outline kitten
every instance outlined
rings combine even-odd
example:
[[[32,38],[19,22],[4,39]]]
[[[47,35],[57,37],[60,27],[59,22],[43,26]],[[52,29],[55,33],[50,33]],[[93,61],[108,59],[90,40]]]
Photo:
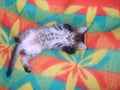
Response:
[[[10,62],[8,68],[7,73],[6,73],[8,78],[11,74],[15,63],[20,53],[24,53],[24,56],[22,58],[22,64],[26,72],[31,72],[31,68],[29,64],[30,61],[32,60],[42,52],[42,51],[47,50],[53,49],[62,50],[69,54],[73,54],[77,49],[81,50],[85,50],[87,48],[85,44],[84,43],[84,33],[87,29],[86,27],[82,27],[76,28],[69,24],[57,24],[49,27],[33,28],[29,28],[31,29],[24,31],[26,32],[21,33],[16,37],[15,38],[16,45],[13,51]]]

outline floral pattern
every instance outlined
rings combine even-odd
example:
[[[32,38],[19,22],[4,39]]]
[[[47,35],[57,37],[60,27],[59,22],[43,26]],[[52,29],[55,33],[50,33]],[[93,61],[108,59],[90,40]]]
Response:
[[[120,0],[105,2],[99,0],[94,2],[87,0],[86,1],[80,0],[71,0],[73,1],[65,0],[56,0],[58,1],[50,0],[8,0],[10,1],[4,0],[0,0],[0,90],[10,90],[8,89],[17,90],[15,89],[23,90],[54,90],[84,90],[119,90],[120,88],[120,57],[120,16],[119,14],[120,8],[119,6]],[[15,44],[13,37],[27,29],[31,27],[40,27],[41,25],[48,26],[57,23],[64,23],[70,23],[76,26],[88,26],[88,31],[85,35],[85,42],[88,47],[88,50],[82,51],[76,51],[76,53],[72,55],[67,54],[61,51],[51,50],[43,52],[43,53],[30,63],[33,71],[30,74],[25,72],[21,64],[20,60],[22,56],[20,54],[16,63],[15,68],[11,77],[7,78],[5,72],[6,74],[7,67]]]

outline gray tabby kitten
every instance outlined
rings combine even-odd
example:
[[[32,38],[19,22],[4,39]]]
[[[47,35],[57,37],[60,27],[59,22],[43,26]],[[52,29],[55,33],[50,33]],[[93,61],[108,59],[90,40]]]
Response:
[[[8,78],[11,74],[15,63],[20,53],[24,53],[24,56],[22,58],[22,64],[26,72],[31,72],[31,68],[29,64],[30,61],[32,60],[42,52],[42,51],[47,50],[53,49],[62,50],[69,54],[73,54],[77,49],[81,50],[85,50],[87,48],[85,44],[84,43],[84,33],[87,29],[86,27],[82,27],[76,28],[69,24],[57,24],[49,27],[33,28],[29,28],[31,29],[24,31],[26,32],[21,33],[16,37],[15,38],[16,45],[13,51],[10,62],[8,68],[7,73],[6,73]]]

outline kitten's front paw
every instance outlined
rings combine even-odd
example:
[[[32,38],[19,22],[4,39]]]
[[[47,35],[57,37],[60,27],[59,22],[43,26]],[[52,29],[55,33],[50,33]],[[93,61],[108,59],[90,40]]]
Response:
[[[63,47],[63,51],[64,51],[69,54],[73,54],[75,52],[75,48],[70,46],[65,46]]]
[[[63,25],[64,27],[65,28],[72,32],[72,30],[73,32],[75,28],[71,25],[69,24],[65,24]]]

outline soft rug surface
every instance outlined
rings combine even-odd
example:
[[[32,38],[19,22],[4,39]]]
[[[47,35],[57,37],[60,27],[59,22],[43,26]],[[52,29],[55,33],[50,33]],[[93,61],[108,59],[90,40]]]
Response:
[[[0,90],[120,90],[120,0],[0,0]],[[32,68],[32,73],[27,73],[24,71],[20,61],[22,56],[20,54],[15,65],[15,68],[10,78],[6,77],[6,72],[10,59],[15,43],[13,38],[19,33],[31,27],[49,26],[57,23],[69,23],[77,27],[80,26],[87,26],[88,30],[85,34],[85,42],[89,49],[82,51],[77,51],[72,55],[67,54],[61,51],[53,50],[49,50],[44,52],[34,60],[30,63]]]

